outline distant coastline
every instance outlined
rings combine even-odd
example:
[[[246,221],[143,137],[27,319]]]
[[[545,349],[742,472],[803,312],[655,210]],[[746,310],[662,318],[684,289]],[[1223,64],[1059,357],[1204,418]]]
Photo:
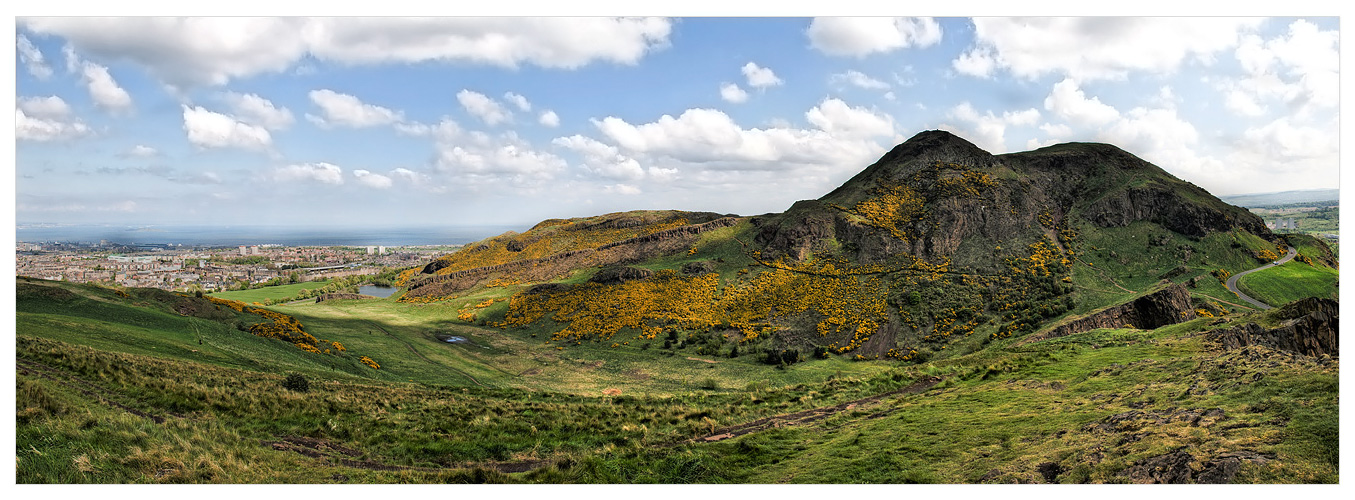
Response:
[[[396,246],[459,245],[473,242],[511,230],[524,231],[526,227],[510,226],[417,227],[393,228],[359,228],[264,226],[149,226],[30,224],[17,224],[16,229],[16,242],[66,242],[71,243],[104,241],[122,244],[168,244],[188,246],[225,246],[275,244],[289,246]]]

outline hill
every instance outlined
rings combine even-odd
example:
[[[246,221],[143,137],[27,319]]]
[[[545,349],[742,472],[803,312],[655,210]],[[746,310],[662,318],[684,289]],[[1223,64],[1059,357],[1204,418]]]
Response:
[[[1307,204],[1323,202],[1330,202],[1334,205],[1340,198],[1338,189],[1315,189],[1311,190],[1288,191],[1269,193],[1260,193],[1226,196],[1220,198],[1228,203],[1249,208],[1265,207],[1298,204]]]
[[[20,483],[702,482],[1183,483],[1338,483],[1338,309],[1334,281],[1287,288],[1291,275],[1336,276],[1336,258],[1320,239],[1269,233],[1257,218],[1109,144],[1065,144],[1023,153],[991,155],[951,134],[920,133],[820,199],[800,201],[783,213],[752,216],[652,210],[544,221],[526,232],[496,236],[402,273],[397,296],[256,307],[224,299],[18,278],[16,298],[16,461]],[[1298,248],[1299,259],[1247,277],[1279,307],[1265,312],[1244,306],[1220,282],[1273,259],[1282,245]]]

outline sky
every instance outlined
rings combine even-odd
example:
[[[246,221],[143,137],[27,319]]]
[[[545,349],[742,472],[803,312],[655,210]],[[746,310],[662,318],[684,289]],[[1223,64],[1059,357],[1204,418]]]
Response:
[[[20,17],[15,19],[15,223],[88,223],[190,225],[455,226],[517,224],[638,209],[675,209],[752,215],[786,210],[796,200],[820,197],[919,131],[948,130],[993,153],[1018,152],[1071,141],[1109,142],[1219,196],[1336,187],[1339,181],[1339,23],[1336,17],[824,18],[579,18],[557,17],[463,18]]]

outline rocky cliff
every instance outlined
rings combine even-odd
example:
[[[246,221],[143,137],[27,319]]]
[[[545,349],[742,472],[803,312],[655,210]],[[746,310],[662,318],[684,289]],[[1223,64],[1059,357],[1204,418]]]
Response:
[[[1337,301],[1319,298],[1306,298],[1283,306],[1272,314],[1282,321],[1279,326],[1267,329],[1255,323],[1249,323],[1236,327],[1209,332],[1209,338],[1230,350],[1251,345],[1260,345],[1310,356],[1328,355],[1339,356],[1338,335],[1338,325],[1339,305]]]
[[[1146,294],[1128,302],[1090,313],[1082,317],[1068,320],[1036,338],[1030,340],[1034,341],[1064,336],[1088,331],[1099,328],[1118,328],[1129,327],[1148,330],[1193,319],[1197,316],[1191,306],[1189,293],[1183,284],[1173,284],[1154,292]]]

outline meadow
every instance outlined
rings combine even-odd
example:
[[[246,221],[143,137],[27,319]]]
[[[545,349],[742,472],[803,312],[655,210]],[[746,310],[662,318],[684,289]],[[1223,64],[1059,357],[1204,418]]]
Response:
[[[312,354],[283,341],[251,335],[238,327],[259,317],[154,290],[121,290],[21,279],[17,300],[16,456],[19,483],[192,483],[615,482],[638,483],[808,482],[1127,482],[1126,471],[1178,449],[1194,450],[1190,464],[1199,475],[1228,453],[1247,452],[1234,480],[1241,482],[1337,482],[1336,419],[1338,362],[1258,348],[1224,352],[1198,335],[1212,320],[1201,319],[1152,331],[1100,330],[1032,343],[1000,339],[924,362],[853,361],[837,356],[772,367],[751,356],[716,358],[678,349],[586,342],[566,347],[541,344],[553,325],[502,329],[457,321],[456,312],[484,301],[474,295],[431,304],[406,304],[390,299],[338,300],[271,308],[299,320],[315,337],[343,342],[346,353]],[[286,385],[289,375],[309,380],[304,392]],[[357,362],[358,355],[375,358],[380,370]],[[490,318],[503,301],[479,309]],[[467,343],[444,343],[449,334],[467,338]]]

